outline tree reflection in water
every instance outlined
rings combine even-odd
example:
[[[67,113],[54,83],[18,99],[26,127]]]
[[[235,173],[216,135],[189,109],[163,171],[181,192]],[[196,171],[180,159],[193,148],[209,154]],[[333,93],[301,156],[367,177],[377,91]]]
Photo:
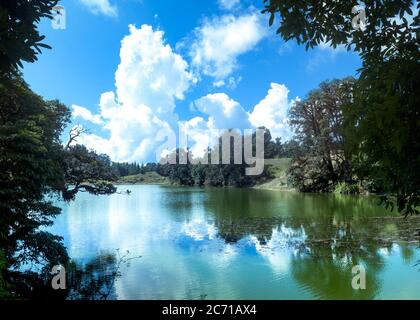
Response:
[[[81,263],[71,262],[67,269],[67,278],[69,291],[68,292],[68,300],[106,300],[115,298],[115,282],[121,275],[120,269],[123,265],[127,265],[131,260],[139,258],[141,256],[131,257],[129,250],[122,254],[117,248],[116,253],[102,252],[97,256],[86,263]]]
[[[381,289],[381,282],[379,276],[385,265],[383,253],[391,253],[395,246],[401,249],[400,253],[407,264],[412,263],[415,248],[412,244],[416,241],[413,230],[418,223],[418,219],[407,220],[403,218],[388,217],[378,218],[342,219],[336,216],[325,216],[315,222],[310,222],[305,219],[279,218],[258,218],[243,220],[217,220],[215,224],[218,230],[218,235],[230,244],[240,243],[243,238],[251,236],[259,240],[257,245],[262,246],[272,242],[273,236],[284,239],[282,250],[288,248],[292,250],[290,269],[292,276],[303,289],[308,291],[316,297],[323,299],[373,299]],[[354,290],[351,285],[353,275],[352,268],[356,265],[363,265],[366,271],[366,281],[367,285],[365,290]]]

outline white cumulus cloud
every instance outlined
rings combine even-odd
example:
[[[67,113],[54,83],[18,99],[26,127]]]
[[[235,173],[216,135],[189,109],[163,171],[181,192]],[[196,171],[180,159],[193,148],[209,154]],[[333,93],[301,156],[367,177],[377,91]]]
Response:
[[[230,75],[238,66],[237,57],[253,49],[267,34],[267,28],[263,26],[260,15],[256,13],[252,13],[237,17],[230,14],[204,21],[203,25],[194,30],[195,39],[191,46],[190,54],[193,66],[206,75],[211,76],[219,80],[223,79]]]
[[[188,64],[180,55],[174,53],[170,45],[164,43],[163,36],[163,31],[153,31],[151,26],[143,25],[139,30],[133,25],[129,26],[130,35],[124,38],[121,45],[120,56],[121,62],[115,75],[116,79],[116,86],[118,98],[122,104],[133,105],[144,104],[150,107],[156,112],[160,114],[164,114],[171,113],[175,107],[175,99],[184,99],[184,93],[189,87],[191,82],[195,81],[191,74],[187,72]]]
[[[195,117],[187,121],[181,121],[179,124],[181,131],[185,133],[187,137],[189,148],[192,153],[194,157],[203,157],[206,152],[208,147],[213,147],[218,137],[217,131],[214,131],[213,125],[210,121],[206,121],[203,117]]]
[[[147,161],[155,159],[155,151],[162,142],[157,140],[157,136],[162,136],[166,132],[171,132],[171,124],[176,123],[176,116],[173,112],[176,99],[183,99],[185,92],[194,81],[192,75],[187,71],[188,65],[181,56],[173,52],[170,46],[164,43],[163,31],[154,31],[151,26],[144,25],[139,28],[129,25],[129,34],[122,40],[120,54],[121,61],[115,75],[116,92],[104,92],[100,98],[100,117],[104,123],[103,128],[108,131],[109,136],[105,138],[92,134],[85,136],[79,141],[100,152],[107,153],[114,161]]]
[[[292,135],[288,122],[287,113],[293,101],[290,101],[288,97],[289,91],[284,84],[271,83],[271,86],[265,98],[264,98],[257,104],[249,115],[249,120],[254,127],[259,127],[263,126],[269,129],[273,138],[280,137],[285,140],[291,137]]]
[[[195,101],[196,109],[209,116],[209,121],[212,125],[210,126],[217,129],[235,129],[233,128],[243,129],[250,128],[250,124],[248,120],[248,115],[247,113],[238,102],[232,99],[226,93],[217,93],[213,94],[209,94]]]
[[[236,129],[249,129],[265,126],[272,132],[273,139],[279,136],[287,140],[291,135],[287,120],[287,112],[292,102],[288,97],[288,90],[285,85],[273,83],[266,96],[249,113],[241,104],[222,92],[205,95],[191,103],[197,111],[203,115],[180,122],[175,111],[176,102],[183,99],[188,89],[197,81],[189,69],[188,63],[165,42],[163,30],[154,30],[150,25],[144,25],[139,28],[129,25],[129,34],[121,40],[120,63],[115,73],[115,91],[103,92],[99,100],[100,112],[95,115],[89,110],[78,105],[73,105],[73,117],[78,117],[100,126],[105,135],[87,134],[80,138],[79,142],[99,152],[108,154],[113,161],[128,162],[141,162],[154,161],[166,138],[173,137],[178,131],[178,126],[188,133],[194,155],[202,155],[208,146],[212,146],[217,138],[217,130]],[[229,78],[221,79],[220,86],[233,87],[242,78]],[[236,53],[245,51],[246,46],[242,44],[243,39],[239,39],[239,49],[230,55],[232,66],[236,63]]]
[[[224,93],[209,94],[195,101],[194,104],[197,110],[208,116],[207,120],[203,117],[196,117],[188,121],[182,123],[183,129],[188,135],[189,141],[193,143],[191,150],[194,156],[202,157],[208,146],[213,146],[216,141],[219,133],[229,129],[255,129],[259,127],[265,127],[269,129],[273,139],[281,137],[284,142],[292,137],[292,132],[288,122],[288,111],[290,107],[294,102],[288,98],[289,91],[284,84],[271,83],[271,86],[266,95],[253,109],[251,112],[246,112],[242,106],[237,102]]]
[[[91,111],[81,106],[75,105],[73,103],[72,108],[72,114],[73,118],[81,118],[84,120],[91,122],[95,124],[102,124],[103,122],[100,115],[93,115]]]

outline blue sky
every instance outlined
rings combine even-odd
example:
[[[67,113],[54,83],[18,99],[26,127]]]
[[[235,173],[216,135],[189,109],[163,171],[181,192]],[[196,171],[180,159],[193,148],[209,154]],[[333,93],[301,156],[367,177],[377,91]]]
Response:
[[[107,153],[115,161],[152,161],[170,131],[177,133],[179,125],[186,131],[197,155],[212,138],[205,135],[210,129],[251,128],[264,125],[284,140],[292,137],[287,122],[287,112],[296,97],[303,98],[322,81],[356,74],[361,63],[359,57],[340,48],[334,50],[326,45],[307,51],[293,42],[285,43],[268,24],[266,17],[260,14],[263,1],[229,0],[121,0],[62,0],[66,15],[66,26],[65,30],[52,28],[50,21],[42,21],[40,28],[52,50],[44,50],[36,63],[24,65],[24,77],[34,91],[49,99],[58,98],[73,110],[73,125],[80,124],[90,131],[78,141],[100,152]]]

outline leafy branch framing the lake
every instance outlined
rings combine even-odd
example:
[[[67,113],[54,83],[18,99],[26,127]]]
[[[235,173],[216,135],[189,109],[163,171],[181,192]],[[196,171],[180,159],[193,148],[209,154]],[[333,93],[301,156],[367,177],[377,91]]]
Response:
[[[263,0],[265,7],[262,13],[269,15],[269,26],[278,21],[277,33],[286,41],[294,40],[307,49],[326,44],[334,48],[342,46],[349,50],[359,53],[363,64],[359,70],[360,76],[356,83],[351,103],[344,114],[348,142],[346,148],[352,156],[360,175],[366,175],[382,184],[387,206],[392,209],[390,202],[394,203],[398,210],[406,215],[419,213],[418,208],[420,204],[420,131],[418,127],[420,119],[418,108],[420,101],[418,90],[420,86],[420,58],[419,41],[420,17],[418,13],[420,3],[407,0],[363,1],[366,17],[366,28],[357,30],[352,27],[353,13],[352,8],[359,5],[359,1],[311,1]]]

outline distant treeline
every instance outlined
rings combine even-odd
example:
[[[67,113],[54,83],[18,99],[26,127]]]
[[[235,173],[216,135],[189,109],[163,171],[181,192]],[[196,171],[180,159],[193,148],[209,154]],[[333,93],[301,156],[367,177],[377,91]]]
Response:
[[[156,172],[164,177],[168,177],[173,183],[192,186],[192,185],[227,186],[236,186],[241,187],[248,186],[252,186],[259,182],[270,178],[265,168],[263,174],[256,176],[247,176],[245,173],[246,164],[239,165],[231,164],[202,164],[194,165],[190,163],[184,164],[169,164],[149,163],[145,164],[133,163],[121,163],[113,162],[112,167],[116,176],[121,177],[143,174],[150,172]],[[262,128],[264,130],[264,155],[265,159],[282,158],[292,158],[302,154],[303,150],[297,140],[290,140],[282,143],[281,138],[272,139],[269,129]],[[177,149],[177,160],[181,151]]]
[[[198,167],[193,170],[190,169],[195,166],[191,164],[186,165],[189,168],[189,178],[185,179],[184,168],[181,170],[178,166],[186,166],[184,165],[172,165],[168,164],[164,165],[157,163],[150,162],[145,164],[134,162],[112,162],[112,168],[116,177],[124,177],[147,173],[148,172],[156,172],[165,177],[169,177],[174,182],[189,185],[197,184],[201,186],[204,182],[200,183],[203,179],[203,174],[207,177],[213,176],[218,171],[222,172],[221,174],[224,178],[220,178],[220,173],[218,179],[211,179],[213,178],[208,179],[209,184],[222,185],[230,185],[228,176],[223,173],[229,171],[229,165],[195,165]],[[272,140],[270,131],[264,128],[264,156],[266,159],[281,158],[292,158],[303,154],[303,150],[298,141],[293,139],[282,143],[281,138],[277,138]],[[212,169],[202,169],[207,166],[212,166]],[[200,172],[200,177],[196,176]],[[216,167],[221,170],[215,170]]]

